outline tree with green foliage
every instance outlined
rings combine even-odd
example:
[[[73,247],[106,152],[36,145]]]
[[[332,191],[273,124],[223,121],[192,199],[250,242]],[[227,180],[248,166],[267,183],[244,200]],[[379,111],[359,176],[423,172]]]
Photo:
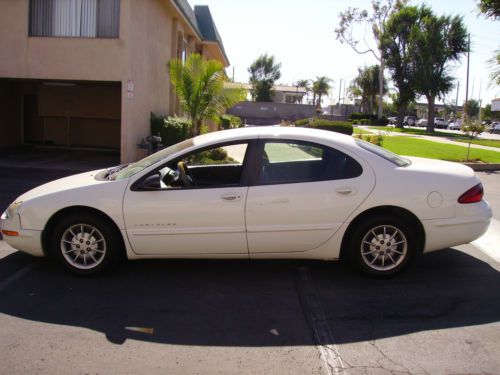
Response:
[[[479,4],[479,8],[480,12],[484,14],[487,18],[491,18],[495,20],[500,18],[500,1],[498,0],[480,0]]]
[[[489,87],[498,86],[500,86],[500,49],[495,51],[494,55],[490,60],[489,58],[488,63],[490,70],[490,80]]]
[[[464,132],[469,139],[466,160],[469,161],[470,149],[472,141],[475,138],[479,135],[485,130],[485,126],[483,125],[478,121],[473,121],[469,118],[461,127],[461,131]]]
[[[378,65],[374,65],[362,68],[358,68],[358,76],[353,80],[352,85],[360,90],[362,113],[375,114],[377,110],[377,101],[380,91],[379,83],[380,84],[379,78],[380,66]],[[387,85],[384,79],[383,90],[384,94],[387,90]]]
[[[190,117],[192,124],[192,131],[193,135],[198,135],[204,120],[212,120],[217,121],[220,115],[228,108],[243,100],[244,94],[244,90],[231,88],[232,89],[225,88],[224,84],[227,80],[223,64],[217,60],[204,60],[200,54],[195,53],[188,56],[184,64],[181,59],[172,59],[169,63],[170,79],[176,93],[180,100],[181,105],[183,109]]]
[[[460,61],[461,56],[468,51],[467,36],[467,31],[461,16],[436,16],[431,9],[423,4],[418,10],[419,16],[418,25],[412,34],[412,40],[415,62],[415,86],[417,93],[426,97],[428,104],[428,119],[427,132],[434,132],[435,102],[436,98],[443,98],[454,86],[454,79],[449,70],[449,65]]]
[[[281,63],[276,63],[274,57],[275,56],[264,54],[256,59],[248,69],[250,76],[250,82],[253,87],[251,95],[253,99],[258,102],[271,102],[273,94],[273,87],[275,83],[281,76]]]
[[[324,95],[328,95],[328,93],[331,87],[330,83],[331,79],[325,76],[320,76],[322,77],[317,77],[315,81],[314,80],[312,86],[312,90],[314,97],[314,101],[313,99],[314,104],[320,107],[321,107],[322,97]],[[316,102],[316,97],[318,98]]]
[[[464,108],[464,110],[467,115],[468,118],[476,118],[479,114],[479,109],[480,109],[478,101],[474,99],[470,99],[465,103]]]
[[[380,39],[385,30],[386,21],[392,13],[408,3],[409,0],[372,0],[372,9],[370,14],[367,10],[362,10],[350,7],[345,11],[339,14],[340,21],[338,28],[335,29],[337,40],[350,46],[356,53],[361,54],[371,53],[380,63],[379,78],[379,87],[378,118],[382,117],[383,98],[384,94],[382,83],[384,79],[385,58],[380,47]],[[362,25],[370,27],[374,38],[378,46],[374,47],[369,45],[364,37],[365,46],[360,47],[360,40],[355,37],[353,33],[354,25]]]
[[[384,30],[380,37],[380,47],[382,55],[391,74],[394,83],[397,90],[397,94],[394,99],[398,110],[398,127],[403,127],[403,119],[406,114],[408,105],[415,100],[416,95],[415,86],[415,76],[416,72],[415,59],[415,52],[413,43],[414,35],[418,30],[419,16],[419,11],[417,7],[411,6],[403,6],[391,15],[384,26]]]
[[[480,119],[482,121],[489,121],[492,119],[492,115],[491,104],[487,104],[483,109],[482,107]]]

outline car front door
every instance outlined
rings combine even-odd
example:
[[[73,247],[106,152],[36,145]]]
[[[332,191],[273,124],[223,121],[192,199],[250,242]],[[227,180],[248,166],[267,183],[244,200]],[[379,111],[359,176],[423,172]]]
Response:
[[[212,255],[216,254],[248,257],[244,215],[248,186],[245,182],[245,156],[250,144],[246,142],[216,145],[206,149],[198,150],[166,164],[135,182],[125,193],[123,208],[127,234],[134,253],[144,255],[176,257]]]
[[[371,167],[363,168],[361,164],[353,158],[342,152],[320,144],[296,141],[285,141],[263,140],[259,148],[261,157],[256,186],[251,186],[248,192],[246,214],[248,244],[250,254],[300,252],[311,250],[323,244],[336,232],[349,216],[366,198],[374,187],[375,179]]]

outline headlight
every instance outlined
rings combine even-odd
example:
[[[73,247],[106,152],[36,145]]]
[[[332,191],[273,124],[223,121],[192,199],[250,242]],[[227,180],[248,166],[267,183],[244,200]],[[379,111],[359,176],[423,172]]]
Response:
[[[23,203],[23,201],[16,201],[9,206],[2,216],[2,219],[9,219],[17,215]]]

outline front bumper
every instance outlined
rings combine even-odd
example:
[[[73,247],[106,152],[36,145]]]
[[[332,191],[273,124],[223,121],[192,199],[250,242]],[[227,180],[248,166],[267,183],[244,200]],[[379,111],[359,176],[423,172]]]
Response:
[[[0,228],[2,232],[3,240],[12,247],[20,251],[39,257],[45,256],[42,247],[41,236],[42,232],[37,230],[30,230],[22,229],[20,223],[20,216],[17,214],[12,217],[7,218],[4,214],[0,220]]]

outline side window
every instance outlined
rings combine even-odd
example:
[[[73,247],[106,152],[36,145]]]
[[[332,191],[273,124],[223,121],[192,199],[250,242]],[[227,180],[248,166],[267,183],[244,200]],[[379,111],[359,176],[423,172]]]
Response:
[[[260,184],[267,184],[294,183],[354,178],[362,174],[362,166],[355,160],[349,156],[337,150],[322,145],[310,143],[290,141],[291,142],[272,142],[270,141],[265,143],[262,156],[262,168],[260,178]]]
[[[239,144],[219,145],[218,146],[193,152],[187,155],[183,156],[181,160],[176,160],[168,165],[160,171],[162,187],[167,188],[203,187],[222,186],[235,186],[240,184],[243,170],[243,163],[248,146],[247,142]]]

